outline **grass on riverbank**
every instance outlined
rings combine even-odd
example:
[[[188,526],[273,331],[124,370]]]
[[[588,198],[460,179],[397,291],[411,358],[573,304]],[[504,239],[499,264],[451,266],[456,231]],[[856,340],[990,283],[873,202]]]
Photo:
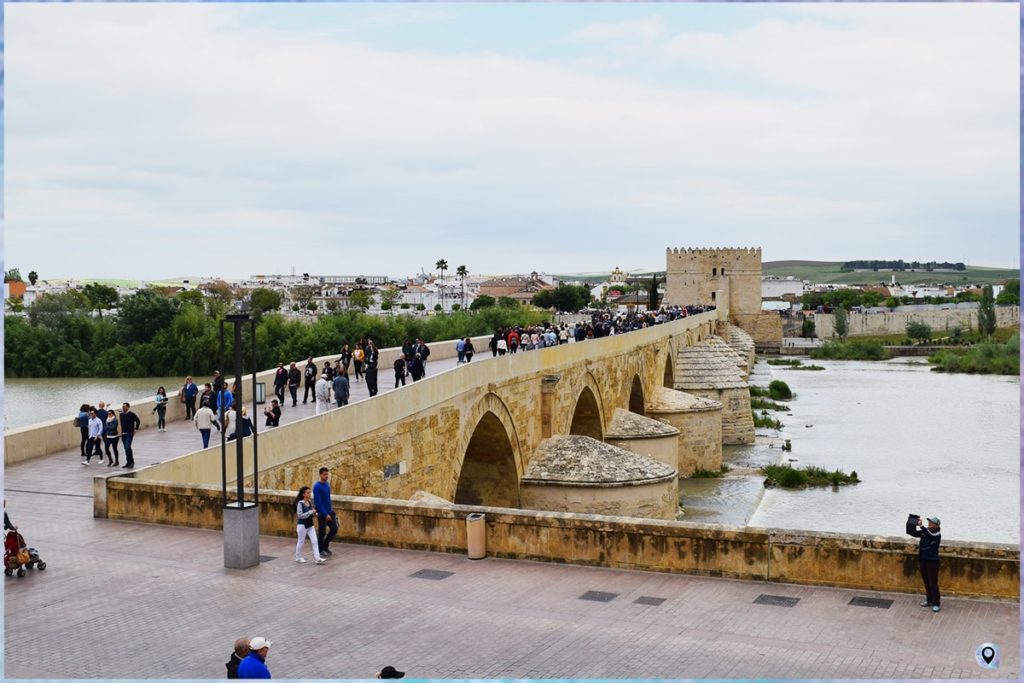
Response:
[[[838,341],[832,340],[824,342],[821,346],[812,350],[809,355],[814,359],[845,360],[868,360],[873,361],[886,360],[892,357],[892,353],[879,342],[861,339],[857,338],[844,341]]]
[[[936,366],[931,369],[938,372],[981,374],[1020,375],[1020,344],[1019,335],[1015,335],[1004,343],[994,342],[981,343],[966,349],[952,349],[940,351],[929,356],[928,360]]]
[[[752,414],[755,428],[768,428],[777,430],[782,429],[783,423],[779,420],[770,416],[766,410],[762,410],[760,414],[757,412],[752,410]]]
[[[808,466],[801,468],[793,468],[787,465],[769,465],[761,468],[760,472],[766,476],[764,483],[765,488],[780,487],[790,489],[798,489],[829,486],[835,487],[860,483],[860,480],[855,469],[848,474],[839,469],[831,471],[815,466]]]
[[[690,478],[719,478],[730,471],[732,470],[728,465],[722,464],[718,470],[707,470],[698,467],[690,476]]]
[[[824,367],[816,365],[803,365],[802,361],[798,359],[768,359],[767,364],[774,366],[782,366],[789,369],[800,370],[817,371],[824,370]]]
[[[787,411],[790,409],[787,405],[779,403],[760,397],[751,397],[751,408],[756,411],[759,410]]]

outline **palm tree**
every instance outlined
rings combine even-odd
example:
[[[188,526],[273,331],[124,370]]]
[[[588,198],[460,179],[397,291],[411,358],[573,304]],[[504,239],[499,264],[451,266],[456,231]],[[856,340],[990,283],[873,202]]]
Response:
[[[442,313],[444,310],[444,272],[448,269],[448,265],[447,260],[441,259],[436,262],[435,267],[440,271],[441,275],[440,277],[441,281],[441,307]]]
[[[457,269],[457,274],[460,278],[460,281],[462,289],[461,308],[465,311],[465,285],[464,281],[468,274],[468,270],[465,265],[460,265]]]

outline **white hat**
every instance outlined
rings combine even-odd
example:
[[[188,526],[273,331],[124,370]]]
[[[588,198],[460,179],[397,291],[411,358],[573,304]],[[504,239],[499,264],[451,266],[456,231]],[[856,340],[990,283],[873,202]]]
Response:
[[[271,646],[271,642],[262,637],[253,637],[249,643],[249,647],[251,651],[257,651]]]

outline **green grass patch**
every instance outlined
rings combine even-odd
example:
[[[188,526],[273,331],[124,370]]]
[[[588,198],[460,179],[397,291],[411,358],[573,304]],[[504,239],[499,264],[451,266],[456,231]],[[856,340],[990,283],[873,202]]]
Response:
[[[794,370],[813,371],[821,371],[826,369],[822,366],[812,364],[810,365],[801,365],[788,368]]]
[[[760,414],[755,411],[752,411],[754,426],[761,428],[769,428],[778,430],[782,428],[783,424],[778,419],[771,417],[764,409]]]
[[[691,474],[691,478],[719,478],[730,471],[732,470],[728,465],[722,464],[718,470],[706,470],[699,467]]]
[[[803,363],[798,359],[771,358],[767,360],[767,364],[774,366],[788,366],[792,367],[799,366]]]
[[[860,339],[849,339],[845,342],[832,340],[824,342],[821,346],[812,350],[810,354],[812,359],[846,360],[869,360],[873,361],[886,360],[892,357],[891,352],[883,347],[880,342]]]
[[[765,398],[759,397],[751,397],[751,408],[754,410],[766,410],[787,411],[789,410],[789,406],[775,402]]]
[[[855,470],[848,474],[839,469],[830,471],[816,466],[808,466],[801,468],[793,468],[786,465],[768,465],[759,470],[766,478],[763,485],[767,488],[779,487],[793,489],[830,486],[835,487],[856,484],[861,481]]]
[[[1004,343],[992,342],[981,343],[965,349],[955,349],[943,350],[928,356],[928,361],[934,365],[932,371],[977,374],[1020,375],[1019,351],[1019,335],[1015,335]]]

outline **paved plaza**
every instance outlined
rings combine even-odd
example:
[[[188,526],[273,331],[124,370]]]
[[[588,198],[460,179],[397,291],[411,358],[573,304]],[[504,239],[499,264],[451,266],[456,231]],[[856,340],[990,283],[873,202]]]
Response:
[[[5,580],[5,677],[10,678],[220,678],[236,637],[263,635],[274,643],[267,662],[275,678],[367,678],[388,663],[420,678],[1018,678],[1019,609],[1016,602],[946,599],[939,615],[918,606],[919,596],[606,569],[489,558],[475,562],[457,555],[339,544],[325,566],[294,563],[294,538],[261,537],[261,566],[245,571],[224,569],[221,532],[92,519],[92,476],[109,468],[80,465],[77,448],[6,468],[5,491],[9,515],[48,564],[47,570]],[[158,462],[195,449],[200,439],[191,424],[177,422],[164,433],[144,429],[137,438],[137,464]],[[983,671],[974,661],[974,647],[987,640],[1002,646],[1002,669]],[[892,600],[888,608],[850,605],[855,596]],[[313,405],[284,408],[285,422],[313,414]],[[431,374],[455,366],[453,360],[430,363]],[[382,391],[394,385],[389,368],[380,372]],[[365,384],[353,384],[354,399],[365,398]],[[763,595],[798,599],[786,607]]]

